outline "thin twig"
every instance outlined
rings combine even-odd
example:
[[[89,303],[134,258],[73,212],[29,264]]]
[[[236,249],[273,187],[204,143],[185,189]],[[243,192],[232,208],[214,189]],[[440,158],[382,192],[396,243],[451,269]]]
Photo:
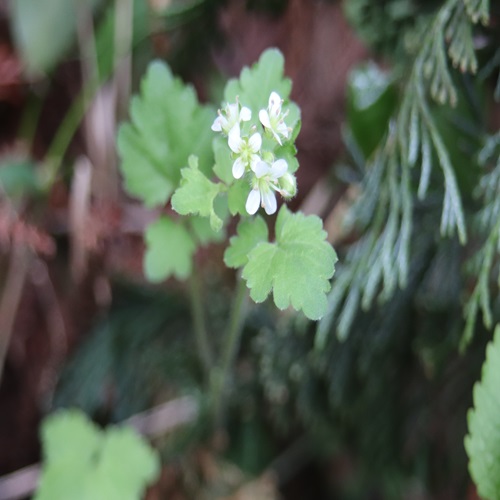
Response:
[[[25,244],[13,241],[10,254],[8,271],[0,304],[0,386],[2,380],[3,370],[6,356],[12,333],[15,320],[22,294],[31,259],[31,252]]]
[[[133,17],[134,13],[133,0],[115,0],[115,7],[114,60],[115,75],[114,76],[114,84],[116,88],[117,115],[119,119],[124,119],[127,113],[130,95],[131,94],[132,64],[133,26],[134,21]]]
[[[35,258],[30,273],[32,283],[35,285],[38,299],[44,312],[46,325],[48,332],[50,351],[49,358],[40,376],[38,387],[39,394],[43,400],[44,407],[49,407],[57,382],[57,378],[67,352],[67,336],[65,323],[60,303],[55,289],[50,276],[47,264],[41,258]]]

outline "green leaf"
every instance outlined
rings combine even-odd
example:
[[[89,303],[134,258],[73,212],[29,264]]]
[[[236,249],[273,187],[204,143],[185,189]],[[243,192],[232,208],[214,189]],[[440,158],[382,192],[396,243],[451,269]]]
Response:
[[[229,81],[226,87],[224,95],[227,102],[235,102],[237,97],[241,103],[255,110],[267,107],[269,97],[272,91],[275,91],[284,99],[288,98],[291,90],[291,83],[289,79],[283,77],[284,73],[284,58],[281,52],[277,49],[268,49],[261,54],[259,61],[250,68],[246,67],[242,70],[239,79],[233,79]]]
[[[160,468],[158,456],[132,429],[112,427],[105,432],[97,428],[84,414],[77,410],[66,410],[48,417],[42,425],[42,438],[44,453],[44,461],[42,474],[38,490],[35,496],[35,500],[64,500],[70,498],[76,500],[136,500],[140,498],[145,487],[158,476]]]
[[[189,219],[190,226],[193,234],[200,245],[206,245],[210,243],[219,243],[225,240],[225,231],[216,231],[211,228],[210,221],[206,217],[196,216],[191,216]]]
[[[215,114],[211,108],[199,104],[192,87],[184,85],[179,79],[174,78],[169,68],[163,62],[152,62],[141,84],[141,95],[133,98],[130,109],[132,122],[121,125],[118,136],[118,149],[122,160],[121,166],[125,179],[125,185],[130,194],[141,198],[148,207],[165,204],[178,185],[181,177],[180,171],[186,165],[191,154],[198,156],[200,171],[209,174],[213,164],[213,156],[211,145],[213,134],[210,128]]]
[[[248,214],[245,207],[246,201],[251,188],[248,182],[244,179],[240,179],[230,186],[228,193],[228,207],[231,214],[234,215],[238,214],[246,216]]]
[[[500,383],[500,324],[496,328],[493,341],[488,344],[486,355],[486,359],[483,365],[481,381],[475,384],[473,392],[474,408],[469,410],[467,417],[469,432],[465,439],[465,446],[469,459],[469,471],[477,487],[479,495],[486,500],[500,500],[500,395],[499,391]]]
[[[231,151],[225,138],[218,134],[213,141],[213,148],[215,159],[215,165],[213,169],[216,175],[224,182],[228,185],[232,184],[234,180],[232,173],[233,160],[231,158]]]
[[[71,47],[76,37],[76,25],[78,11],[81,9],[85,10],[94,8],[100,0],[16,0],[10,3],[10,8],[13,31],[18,48],[29,72],[37,73],[51,71]]]
[[[288,167],[288,173],[295,173],[299,167],[299,163],[296,157],[297,150],[293,143],[285,143],[284,145],[276,148],[275,152],[276,158],[281,158],[287,161]]]
[[[173,209],[182,215],[195,214],[210,218],[210,225],[215,232],[221,229],[223,222],[221,218],[216,215],[214,208],[214,201],[224,185],[211,182],[198,168],[198,159],[192,155],[188,161],[190,166],[181,170],[182,179],[179,188],[175,191],[171,201]]]
[[[192,238],[183,225],[177,223],[166,217],[161,217],[156,221],[148,226],[145,232],[145,238],[147,249],[144,260],[144,268],[147,279],[153,282],[159,282],[173,276],[181,280],[186,279],[190,274],[192,270],[192,257],[196,247]]]
[[[260,243],[268,240],[268,229],[264,220],[259,216],[252,219],[245,219],[240,221],[237,228],[237,236],[230,237],[230,245],[226,250],[224,254],[224,262],[229,267],[238,268],[248,263],[248,253]]]
[[[228,82],[225,89],[224,95],[226,102],[235,102],[237,98],[244,105],[250,107],[254,116],[258,115],[259,110],[267,108],[270,94],[275,90],[285,102],[282,108],[284,113],[289,112],[285,121],[293,130],[292,139],[296,137],[300,128],[300,109],[293,103],[287,102],[291,91],[291,80],[284,77],[284,57],[278,49],[268,49],[261,54],[259,61],[250,68],[246,67],[242,70],[239,79],[233,79]]]
[[[112,73],[117,62],[116,57],[124,57],[130,53],[132,49],[149,37],[151,18],[154,13],[147,3],[142,0],[132,0],[132,21],[131,46],[120,47],[121,53],[117,53],[117,34],[115,30],[115,24],[118,17],[116,8],[122,8],[122,4],[115,3],[110,5],[104,13],[102,19],[97,28],[95,40],[97,64],[98,72],[100,81],[107,79]],[[128,9],[127,4],[124,9]]]
[[[348,122],[355,140],[366,158],[372,154],[386,133],[390,119],[393,114],[397,104],[397,94],[393,78],[379,69],[373,62],[354,69],[350,75],[347,92],[347,110]]]
[[[40,182],[36,174],[35,164],[28,160],[16,160],[12,159],[6,161],[0,165],[0,189],[8,196],[12,198],[20,198],[26,195],[30,195],[38,193],[41,188]]]
[[[100,432],[98,428],[92,421],[88,420],[84,414],[77,410],[62,412],[46,419],[42,425],[41,435],[44,446],[44,455],[45,461],[53,464],[59,461],[64,462],[79,459],[84,461],[89,460],[99,447]]]
[[[330,288],[329,279],[334,275],[334,265],[337,259],[335,251],[326,240],[326,233],[322,228],[322,221],[316,216],[306,216],[302,213],[292,214],[284,205],[279,212],[276,224],[276,243],[263,242],[257,245],[248,255],[248,262],[243,269],[243,277],[247,282],[252,299],[258,302],[263,302],[272,290],[274,302],[278,308],[285,309],[290,305],[297,310],[302,310],[307,317],[314,320],[320,319],[326,311],[327,305],[326,293]]]
[[[123,427],[112,427],[106,433],[101,450],[101,458],[99,470],[104,479],[112,479],[113,492],[116,499],[122,498],[139,499],[144,487],[159,474],[159,465],[157,456],[131,428]],[[120,497],[115,493],[117,482],[122,492]]]

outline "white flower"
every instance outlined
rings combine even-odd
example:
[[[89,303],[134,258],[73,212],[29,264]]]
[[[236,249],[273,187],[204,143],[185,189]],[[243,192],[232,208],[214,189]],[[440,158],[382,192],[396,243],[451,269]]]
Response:
[[[243,121],[249,121],[251,118],[251,110],[244,106],[242,108],[238,101],[233,104],[227,104],[223,110],[219,110],[217,117],[212,124],[211,129],[216,132],[221,132],[228,134],[233,127]]]
[[[229,132],[228,137],[228,144],[230,148],[237,156],[233,164],[232,171],[233,176],[238,179],[242,177],[247,167],[253,170],[261,159],[257,153],[259,152],[262,144],[262,139],[259,133],[255,133],[250,137],[241,137],[239,124],[235,124]]]
[[[279,191],[278,179],[288,171],[288,165],[284,159],[279,159],[271,165],[264,161],[259,162],[254,170],[255,176],[253,180],[253,187],[248,195],[245,208],[247,212],[251,215],[255,214],[261,205],[268,215],[275,213],[277,208],[277,203],[274,191]]]
[[[280,95],[273,91],[270,95],[267,110],[263,109],[259,111],[259,118],[263,126],[271,132],[279,144],[282,145],[280,135],[287,139],[290,137],[290,130],[285,123],[284,118],[288,115],[288,111],[283,115],[281,111],[282,101]]]

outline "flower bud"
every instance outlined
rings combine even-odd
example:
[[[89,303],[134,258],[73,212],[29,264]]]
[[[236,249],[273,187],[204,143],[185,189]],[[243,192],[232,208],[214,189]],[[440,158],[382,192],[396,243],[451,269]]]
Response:
[[[274,156],[272,152],[268,151],[264,151],[262,155],[262,159],[267,163],[272,164],[274,161]]]
[[[297,192],[297,186],[296,177],[292,174],[287,171],[284,175],[279,178],[279,183],[280,193],[283,197],[283,198],[287,199],[291,198],[295,196]]]

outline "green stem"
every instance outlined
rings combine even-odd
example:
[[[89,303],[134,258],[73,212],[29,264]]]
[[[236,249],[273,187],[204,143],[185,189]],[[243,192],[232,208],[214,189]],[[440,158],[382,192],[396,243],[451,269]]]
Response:
[[[228,377],[234,361],[239,345],[243,328],[247,307],[247,291],[245,282],[239,274],[237,288],[226,335],[223,347],[223,351],[220,366],[215,368],[212,381],[212,399],[215,422],[217,426],[220,424],[224,409],[223,398],[225,391]]]
[[[208,380],[213,364],[213,353],[208,338],[206,327],[202,301],[201,286],[198,273],[193,271],[190,281],[190,294],[191,310],[193,319],[196,345],[199,357],[207,375]]]
[[[48,169],[46,180],[49,187],[52,184],[57,175],[68,147],[83,119],[90,103],[96,92],[98,87],[95,83],[91,85],[87,84],[76,97],[66,114],[46,154]]]

